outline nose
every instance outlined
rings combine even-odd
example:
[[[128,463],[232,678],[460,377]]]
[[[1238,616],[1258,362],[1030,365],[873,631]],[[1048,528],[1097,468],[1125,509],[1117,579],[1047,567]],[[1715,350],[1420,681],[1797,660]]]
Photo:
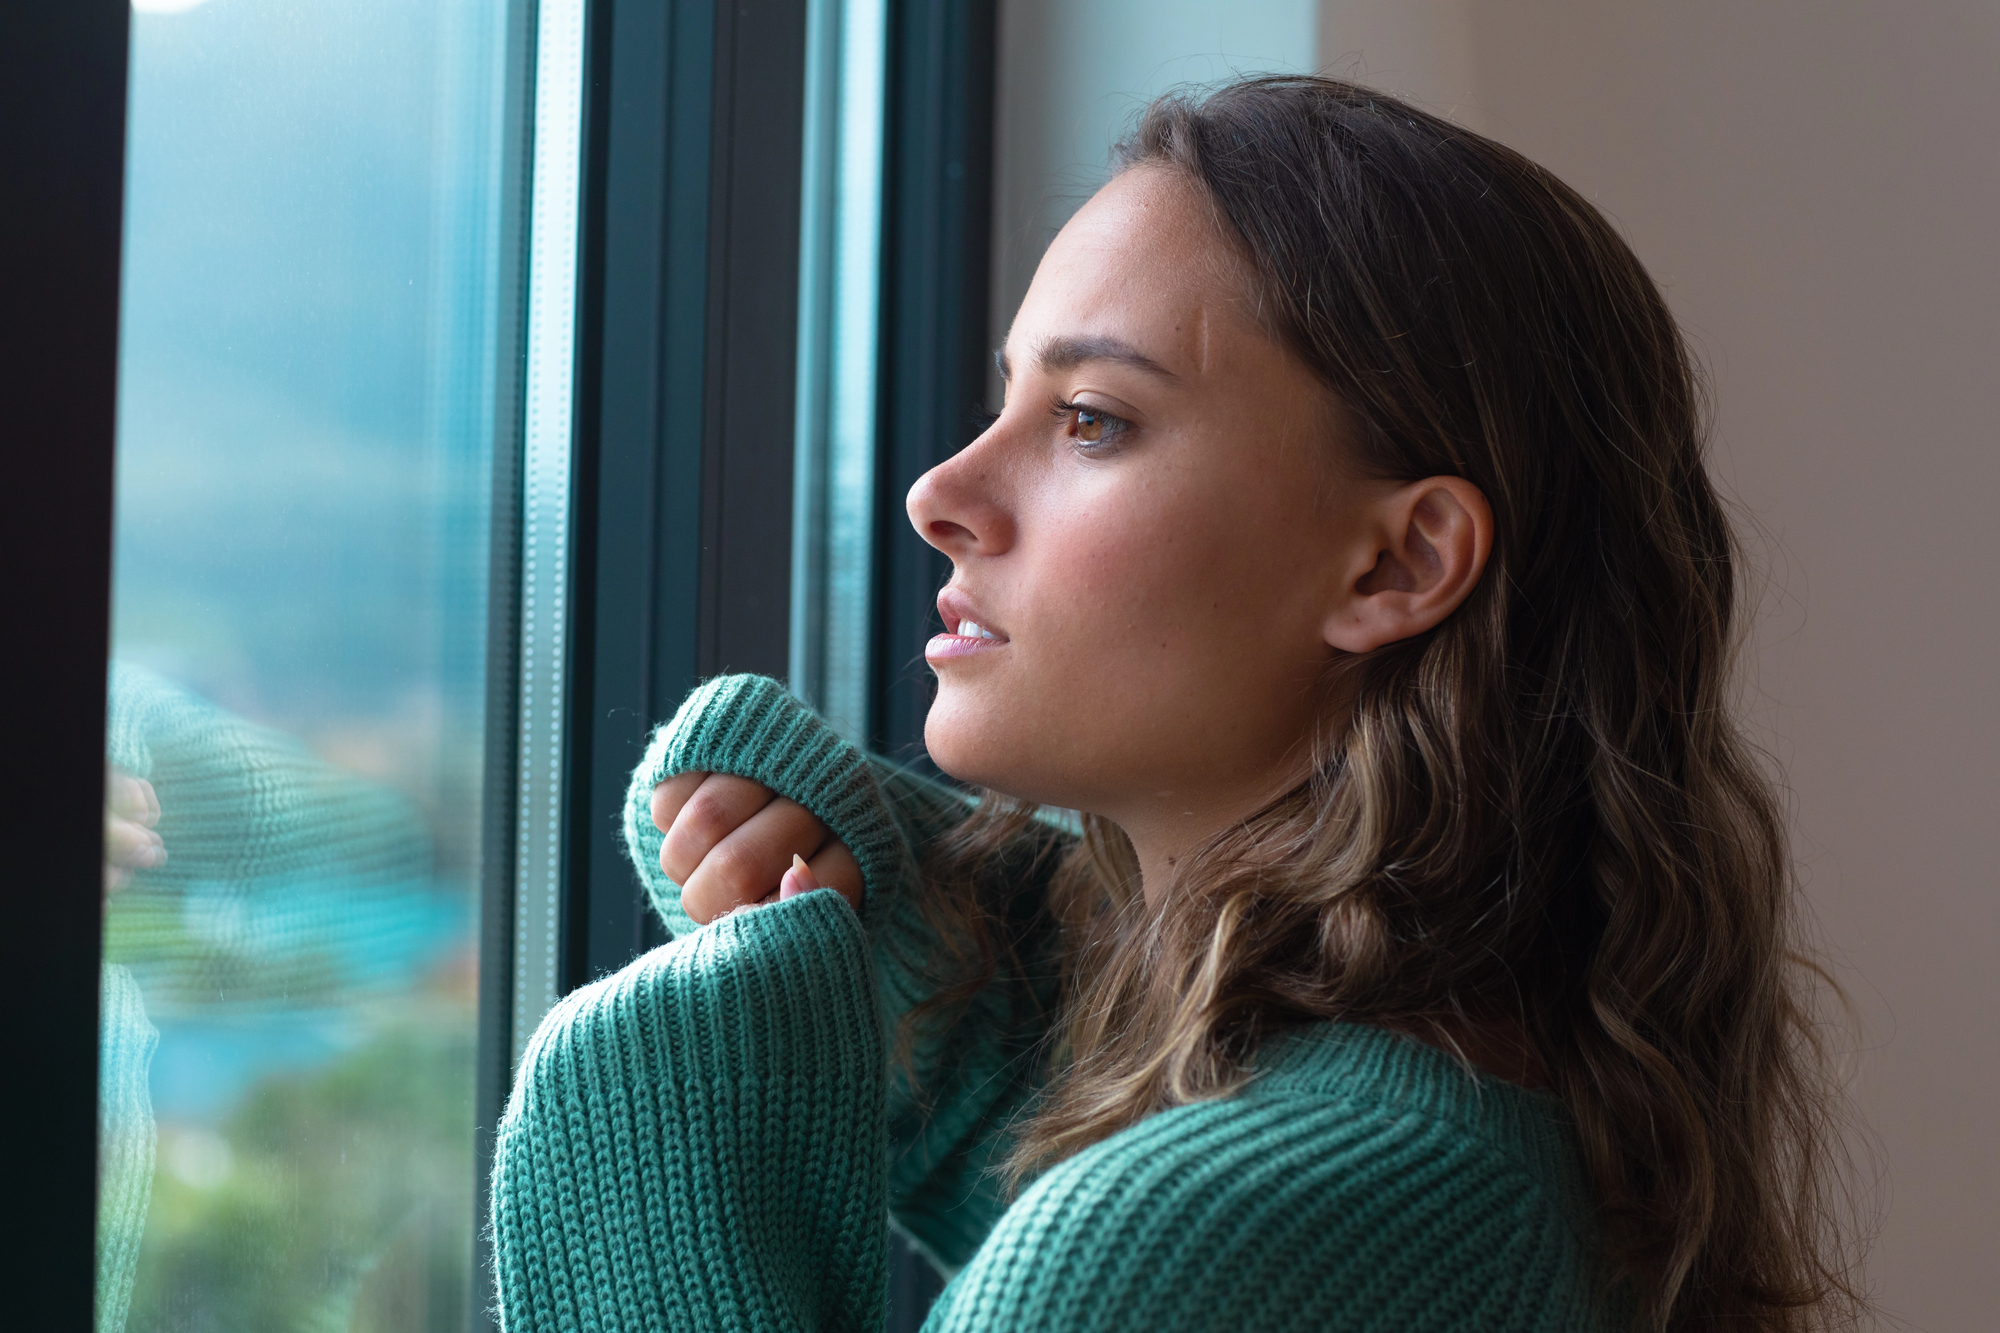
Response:
[[[976,556],[999,555],[1014,543],[1016,532],[1013,516],[1001,493],[998,441],[992,429],[965,448],[919,477],[908,494],[906,508],[912,525],[925,541],[958,562]]]

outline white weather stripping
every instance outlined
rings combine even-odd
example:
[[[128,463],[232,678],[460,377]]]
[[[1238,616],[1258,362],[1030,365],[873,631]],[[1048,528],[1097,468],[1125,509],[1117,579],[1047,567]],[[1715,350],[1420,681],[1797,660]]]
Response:
[[[522,469],[518,748],[512,1039],[514,1060],[558,997],[562,836],[564,699],[579,213],[585,0],[541,0],[537,19],[524,394],[524,452]]]

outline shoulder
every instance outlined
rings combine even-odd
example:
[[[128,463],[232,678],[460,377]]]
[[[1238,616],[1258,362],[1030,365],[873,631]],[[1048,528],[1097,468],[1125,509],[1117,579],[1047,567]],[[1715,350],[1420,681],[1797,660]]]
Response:
[[[1587,1256],[1563,1182],[1541,1178],[1533,1159],[1477,1121],[1360,1079],[1349,1086],[1276,1074],[1237,1097],[1163,1111],[1049,1170],[1014,1203],[960,1279],[953,1303],[1022,1305],[994,1328],[1232,1327],[1242,1329],[1591,1329]]]

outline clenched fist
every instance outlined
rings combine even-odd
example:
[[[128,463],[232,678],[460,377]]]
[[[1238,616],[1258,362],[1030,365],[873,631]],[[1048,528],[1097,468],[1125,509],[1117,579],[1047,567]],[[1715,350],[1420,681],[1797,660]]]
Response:
[[[681,909],[703,926],[731,911],[820,887],[836,889],[858,910],[862,900],[862,877],[852,853],[809,810],[753,781],[731,775],[690,772],[658,784],[652,791],[651,818],[664,835],[659,864],[667,876],[681,887]]]

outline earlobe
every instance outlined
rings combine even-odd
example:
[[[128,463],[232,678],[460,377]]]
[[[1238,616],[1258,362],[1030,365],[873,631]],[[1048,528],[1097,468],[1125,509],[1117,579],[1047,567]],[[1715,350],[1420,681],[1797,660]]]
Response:
[[[1460,606],[1477,585],[1490,555],[1493,537],[1492,511],[1480,489],[1460,477],[1435,477],[1398,487],[1368,504],[1349,550],[1349,569],[1360,571],[1343,588],[1324,628],[1327,644],[1346,653],[1362,653],[1418,635],[1436,626]]]

